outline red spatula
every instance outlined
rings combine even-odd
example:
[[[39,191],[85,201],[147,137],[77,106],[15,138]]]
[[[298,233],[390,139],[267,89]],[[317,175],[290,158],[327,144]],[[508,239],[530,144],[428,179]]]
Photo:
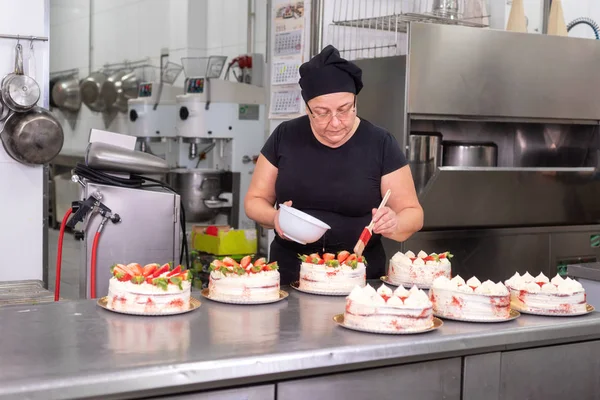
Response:
[[[370,224],[366,227],[364,229],[361,234],[359,239],[354,248],[354,252],[357,256],[361,256],[366,246],[372,235],[372,230],[374,226],[373,219]],[[385,207],[391,193],[391,190],[388,190],[385,195],[379,207],[378,206],[378,211],[384,207]]]

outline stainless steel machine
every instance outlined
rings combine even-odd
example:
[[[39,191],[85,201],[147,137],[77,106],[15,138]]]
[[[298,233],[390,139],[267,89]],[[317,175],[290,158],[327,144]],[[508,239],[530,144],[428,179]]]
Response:
[[[177,106],[175,100],[177,95],[183,93],[183,88],[162,83],[158,81],[142,82],[139,86],[138,98],[128,100],[128,134],[137,137],[138,146],[139,150],[165,158],[172,166],[176,166],[175,161],[168,158],[172,148],[176,146],[176,134],[175,130]]]
[[[110,266],[115,264],[136,262],[144,265],[150,263],[179,263],[181,235],[180,226],[180,196],[162,188],[128,188],[91,182],[86,180],[82,189],[82,199],[96,199],[110,210],[113,215],[118,215],[119,221],[105,221],[101,210],[90,214],[86,219],[82,243],[82,267],[79,277],[80,298],[90,298],[91,294],[93,251],[97,252],[94,262],[96,263],[95,284],[96,297],[107,296],[109,280],[111,276]],[[96,233],[101,232],[97,246],[95,251]]]
[[[439,24],[410,23],[405,55],[355,61],[363,70],[364,88],[359,97],[358,112],[360,116],[390,130],[407,152],[425,215],[424,229],[403,243],[384,241],[388,256],[399,250],[451,251],[456,254],[453,264],[454,273],[496,280],[505,279],[515,271],[554,275],[568,264],[598,260],[600,256],[600,241],[594,239],[600,232],[600,183],[594,180],[600,146],[600,78],[596,66],[600,60],[600,49],[595,41],[544,35],[534,35]],[[486,156],[478,160],[497,166],[474,167],[454,156],[452,166],[444,166],[444,142],[487,144]]]
[[[226,57],[183,58],[182,62],[186,76],[184,94],[176,96],[177,109],[175,130],[179,141],[174,158],[179,168],[170,171],[168,181],[182,196],[189,217],[188,222],[227,224],[239,229],[256,229],[255,223],[246,216],[243,207],[243,198],[248,189],[255,163],[264,142],[266,93],[263,87],[242,82],[219,79],[226,62]],[[251,68],[258,70],[262,64],[256,61]]]
[[[134,149],[136,141],[134,137],[96,130],[92,130],[84,162],[77,165],[73,171],[73,180],[81,185],[79,198],[66,213],[62,222],[59,237],[57,271],[57,288],[54,299],[59,298],[62,245],[65,230],[71,228],[81,243],[80,298],[95,298],[107,295],[111,272],[110,267],[115,264],[136,262],[141,264],[170,262],[187,264],[186,242],[180,239],[186,235],[180,196],[158,180],[140,175],[161,174],[169,170],[167,162],[160,158]]]

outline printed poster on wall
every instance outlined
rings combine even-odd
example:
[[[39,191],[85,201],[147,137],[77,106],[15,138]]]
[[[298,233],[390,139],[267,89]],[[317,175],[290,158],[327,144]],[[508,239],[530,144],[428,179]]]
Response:
[[[271,67],[271,90],[270,119],[287,119],[294,118],[302,114],[302,101],[298,84],[299,76],[298,70],[304,59],[305,17],[306,19],[305,1],[274,0],[273,4],[271,25],[272,23],[271,52],[272,56]]]

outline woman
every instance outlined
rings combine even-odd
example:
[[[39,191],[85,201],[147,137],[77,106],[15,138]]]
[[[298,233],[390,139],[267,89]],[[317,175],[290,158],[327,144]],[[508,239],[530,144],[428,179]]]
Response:
[[[271,246],[270,260],[279,262],[282,284],[288,284],[299,279],[300,262],[297,254],[352,251],[364,227],[374,220],[374,234],[363,253],[368,263],[367,278],[373,279],[385,274],[387,260],[381,241],[381,236],[398,241],[403,241],[422,228],[423,212],[418,201],[413,181],[404,153],[390,133],[356,116],[356,98],[363,86],[359,67],[341,58],[334,46],[327,46],[321,53],[300,67],[300,84],[308,115],[279,124],[261,151],[245,201],[245,210],[248,216],[264,227],[276,229],[276,236]],[[278,224],[278,210],[273,206],[283,202],[326,222],[331,228],[318,242],[304,245],[286,239]],[[376,210],[388,188],[392,192],[386,206],[381,211]]]

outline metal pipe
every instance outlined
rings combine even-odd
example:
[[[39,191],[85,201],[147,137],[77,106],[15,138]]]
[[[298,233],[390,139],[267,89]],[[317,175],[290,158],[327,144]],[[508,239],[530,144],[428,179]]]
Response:
[[[40,36],[26,36],[20,35],[4,34],[0,34],[0,38],[5,39],[23,40],[26,41],[44,41],[44,42],[49,40],[48,37]]]
[[[255,30],[255,10],[253,7],[253,0],[247,0],[247,54],[251,54],[254,52]]]
[[[310,37],[310,57],[317,55],[320,51],[322,47],[323,25],[323,18],[324,0],[313,0],[311,6],[311,20],[310,24],[311,28]]]
[[[543,0],[542,7],[542,34],[547,34],[548,32],[548,23],[550,12],[552,0]]]
[[[271,63],[270,61],[272,40],[271,42],[271,32],[272,26],[271,22],[272,16],[272,0],[266,0],[266,18],[267,22],[266,27],[267,25],[266,34],[266,42],[265,61],[267,68],[267,75],[265,76],[270,76],[271,73],[270,68]],[[268,87],[270,87],[270,83],[268,83]],[[270,106],[268,105],[267,110]],[[267,97],[270,98],[270,96]],[[269,102],[270,104],[270,99]]]
[[[89,25],[88,40],[88,74],[92,74],[93,64],[93,27],[93,7],[94,5],[93,0],[89,0],[89,20],[88,27]]]
[[[48,247],[49,213],[49,209],[52,193],[50,193],[50,166],[46,163],[42,168],[42,218],[42,279],[44,288],[48,290],[49,280],[49,251]],[[50,0],[44,0],[44,33],[47,37],[37,40],[48,41],[47,49],[44,53],[43,71],[42,72],[43,80],[42,84],[44,92],[44,96],[42,102],[43,106],[49,108],[49,61],[48,63],[50,44],[48,40],[50,32]],[[32,38],[31,40],[36,40]]]

